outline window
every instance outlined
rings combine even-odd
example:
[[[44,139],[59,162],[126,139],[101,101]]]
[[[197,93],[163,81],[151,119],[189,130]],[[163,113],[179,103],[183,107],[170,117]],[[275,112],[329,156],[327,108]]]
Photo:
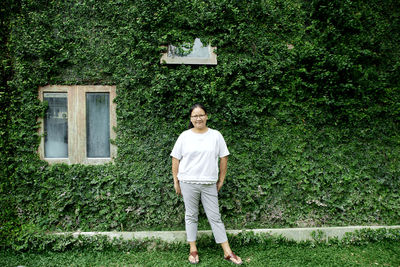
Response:
[[[193,44],[191,49],[187,48],[184,46],[177,47],[169,44],[167,52],[163,54],[160,60],[160,63],[171,64],[183,64],[206,65],[217,65],[217,57],[214,51],[216,47],[207,46],[203,46],[203,45],[199,38],[196,38]]]
[[[48,102],[48,107],[45,116],[41,121],[40,133],[42,137],[39,149],[39,154],[42,159],[52,163],[62,163],[73,164],[77,163],[88,164],[99,164],[108,162],[113,160],[116,155],[116,147],[110,143],[110,139],[115,139],[115,133],[113,129],[116,125],[115,105],[113,101],[116,95],[116,90],[115,86],[66,86],[52,85],[39,88],[39,96],[40,100]]]

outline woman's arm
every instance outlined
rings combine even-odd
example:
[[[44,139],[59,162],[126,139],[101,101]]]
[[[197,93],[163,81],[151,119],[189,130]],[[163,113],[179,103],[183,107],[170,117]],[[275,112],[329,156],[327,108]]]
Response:
[[[227,171],[227,168],[228,156],[227,156],[220,158],[219,171],[219,178],[217,184],[217,190],[219,191],[221,188],[224,182]]]
[[[178,173],[179,165],[180,161],[177,159],[173,157],[172,158],[172,171],[174,182],[174,186],[176,193],[176,194],[181,195],[181,191],[178,179]]]

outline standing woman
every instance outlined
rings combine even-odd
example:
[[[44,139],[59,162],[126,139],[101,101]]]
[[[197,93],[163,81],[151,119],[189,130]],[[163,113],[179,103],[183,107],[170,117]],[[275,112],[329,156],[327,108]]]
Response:
[[[242,260],[233,253],[229,245],[224,225],[221,219],[218,202],[218,192],[222,187],[227,171],[227,164],[229,152],[223,137],[219,131],[207,127],[206,123],[208,118],[206,108],[200,104],[195,104],[190,110],[190,120],[189,129],[180,134],[171,153],[172,159],[172,170],[174,181],[174,185],[176,193],[183,196],[185,207],[185,226],[187,237],[190,247],[189,262],[195,264],[199,262],[199,258],[196,244],[199,208],[199,200],[201,200],[209,222],[211,226],[216,243],[220,243],[224,252],[224,258],[236,264],[241,264]],[[220,158],[219,165],[218,171],[218,158]]]

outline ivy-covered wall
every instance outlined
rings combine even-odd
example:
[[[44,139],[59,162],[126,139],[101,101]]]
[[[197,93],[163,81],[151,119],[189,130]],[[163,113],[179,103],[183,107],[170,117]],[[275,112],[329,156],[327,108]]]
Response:
[[[227,228],[315,226],[319,225],[400,224],[400,85],[400,2],[393,0],[382,1],[304,0],[212,0],[172,1],[168,0],[68,1],[22,0],[18,5],[9,0],[3,2],[2,44],[1,141],[1,233],[6,236],[21,224],[33,224],[43,229],[92,230],[183,229],[184,213],[182,199],[174,194],[169,154],[178,135],[188,126],[188,108],[196,102],[203,102],[210,110],[209,126],[222,131],[231,153],[226,182],[220,194],[220,205]],[[49,84],[111,84],[117,86],[117,138],[118,156],[113,164],[95,166],[73,165],[49,165],[37,156],[39,139],[37,119],[45,113],[45,105],[38,100],[38,87]],[[191,42],[197,37],[217,48],[218,66],[164,65],[159,62],[164,45]],[[202,228],[209,227],[203,215]]]

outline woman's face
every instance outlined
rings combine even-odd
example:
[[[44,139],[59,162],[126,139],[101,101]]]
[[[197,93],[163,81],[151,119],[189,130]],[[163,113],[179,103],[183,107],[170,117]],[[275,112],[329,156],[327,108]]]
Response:
[[[192,111],[191,116],[191,121],[195,128],[200,130],[205,128],[206,127],[206,123],[208,118],[207,115],[204,110],[198,107],[197,107]]]

